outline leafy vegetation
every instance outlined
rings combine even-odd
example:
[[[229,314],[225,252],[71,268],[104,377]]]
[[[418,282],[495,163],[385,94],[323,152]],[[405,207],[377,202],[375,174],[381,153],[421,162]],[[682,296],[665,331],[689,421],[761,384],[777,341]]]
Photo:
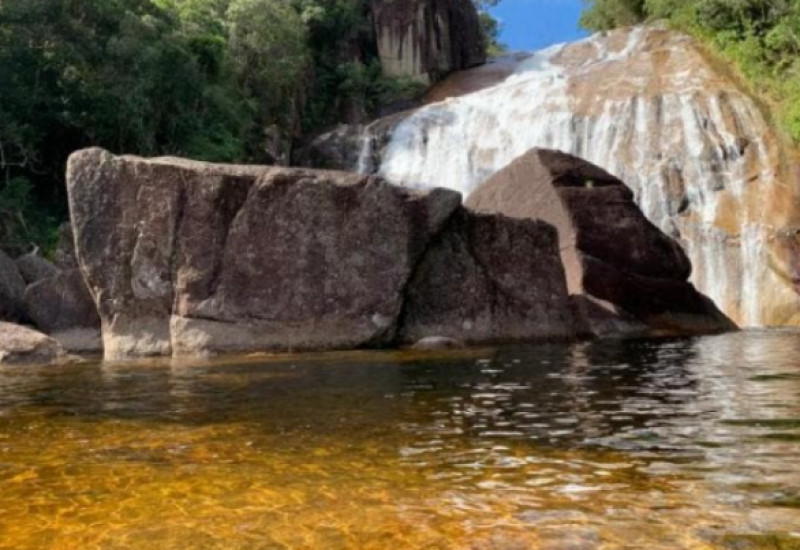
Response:
[[[645,17],[644,0],[589,0],[587,9],[583,13],[580,24],[585,28],[591,30],[606,30],[618,27],[633,25],[642,21]]]
[[[95,144],[115,151],[145,155],[181,155],[199,159],[234,162],[270,162],[288,160],[288,144],[302,134],[342,120],[351,122],[374,113],[380,105],[420,93],[417,84],[383,77],[369,17],[369,0],[1,0],[0,5],[0,155],[0,247],[16,252],[52,241],[58,220],[65,218],[64,163],[71,151]],[[482,9],[498,0],[475,0]]]
[[[507,46],[500,41],[499,37],[502,29],[498,20],[491,15],[489,9],[498,5],[501,0],[473,0],[479,14],[480,22],[486,45],[486,51],[488,56],[497,56],[507,51]]]
[[[581,20],[583,26],[591,30],[604,30],[633,24],[651,19],[667,19],[677,27],[695,35],[736,65],[754,90],[771,103],[782,126],[796,141],[800,142],[800,0],[587,0],[587,8]]]
[[[38,205],[32,196],[31,186],[27,179],[20,177],[9,179],[0,189],[0,245],[0,249],[8,250],[15,253],[25,252],[34,243],[45,250],[49,250],[55,246],[57,237],[57,221],[53,216],[38,209]]]
[[[0,239],[6,248],[20,247],[28,237],[42,243],[36,234],[55,231],[46,220],[64,216],[63,170],[66,157],[77,148],[97,144],[114,150],[147,154],[175,153],[226,160],[243,157],[248,134],[254,131],[255,104],[236,83],[235,47],[222,37],[223,29],[211,16],[211,1],[188,0],[180,11],[173,3],[142,0],[4,0],[0,7],[0,71],[4,81],[0,89],[0,152],[3,222]],[[19,227],[35,227],[35,232],[20,231]]]

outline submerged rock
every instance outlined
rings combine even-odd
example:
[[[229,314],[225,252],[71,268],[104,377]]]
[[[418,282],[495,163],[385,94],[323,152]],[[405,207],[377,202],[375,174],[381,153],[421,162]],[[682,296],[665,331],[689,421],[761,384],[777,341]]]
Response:
[[[314,138],[299,151],[293,160],[295,165],[307,167],[348,171],[355,171],[366,174],[374,172],[379,164],[382,152],[390,137],[392,129],[405,115],[401,113],[381,118],[374,122],[366,125],[357,124],[351,125],[343,124]]]
[[[34,330],[13,323],[0,322],[0,364],[15,365],[42,364],[52,363],[66,358],[65,351],[56,340]]]
[[[472,343],[486,343],[552,337],[575,337],[577,330],[567,291],[563,268],[560,261],[558,236],[552,226],[538,221],[513,219],[495,215],[478,215],[461,209],[452,218],[431,246],[410,283],[399,335],[401,341],[411,343],[432,334]]]
[[[0,249],[0,321],[19,321],[23,319],[23,312],[22,299],[25,288],[25,281],[20,273],[16,263]]]
[[[560,252],[565,268],[568,286],[581,315],[593,333],[644,331],[653,330],[670,333],[702,333],[732,329],[735,325],[688,282],[692,267],[681,246],[648,221],[633,201],[633,194],[621,181],[603,170],[576,157],[557,151],[534,149],[513,162],[472,193],[466,204],[469,208],[486,213],[501,213],[515,218],[544,220],[558,229]]]
[[[465,342],[457,339],[439,336],[428,336],[430,337],[425,337],[414,343],[411,349],[419,351],[430,351],[454,349],[460,349],[466,347]]]

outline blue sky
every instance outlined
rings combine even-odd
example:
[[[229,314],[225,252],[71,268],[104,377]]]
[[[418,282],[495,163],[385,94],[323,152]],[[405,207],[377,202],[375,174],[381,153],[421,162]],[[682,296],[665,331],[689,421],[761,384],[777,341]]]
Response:
[[[578,28],[578,20],[583,4],[582,0],[501,0],[499,5],[491,10],[494,16],[501,20],[503,27],[501,39],[513,51],[521,50],[525,51],[538,49],[557,43],[574,40],[586,36],[586,33]]]

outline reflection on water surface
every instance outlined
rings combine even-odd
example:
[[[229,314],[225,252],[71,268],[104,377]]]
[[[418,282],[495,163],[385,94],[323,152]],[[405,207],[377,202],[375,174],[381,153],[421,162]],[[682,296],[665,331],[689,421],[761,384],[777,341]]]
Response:
[[[800,333],[776,331],[668,341],[610,341],[468,351],[451,354],[351,353],[186,365],[77,365],[61,369],[0,369],[0,548],[319,549],[553,549],[800,548]]]

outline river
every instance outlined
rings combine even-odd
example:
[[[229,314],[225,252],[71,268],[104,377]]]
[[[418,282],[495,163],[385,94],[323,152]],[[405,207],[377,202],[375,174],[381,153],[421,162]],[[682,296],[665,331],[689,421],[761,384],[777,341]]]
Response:
[[[183,362],[89,363],[57,367],[0,369],[0,549],[158,548],[163,549],[560,549],[800,548],[800,332],[752,331],[695,339],[591,341],[441,352],[357,352]]]

